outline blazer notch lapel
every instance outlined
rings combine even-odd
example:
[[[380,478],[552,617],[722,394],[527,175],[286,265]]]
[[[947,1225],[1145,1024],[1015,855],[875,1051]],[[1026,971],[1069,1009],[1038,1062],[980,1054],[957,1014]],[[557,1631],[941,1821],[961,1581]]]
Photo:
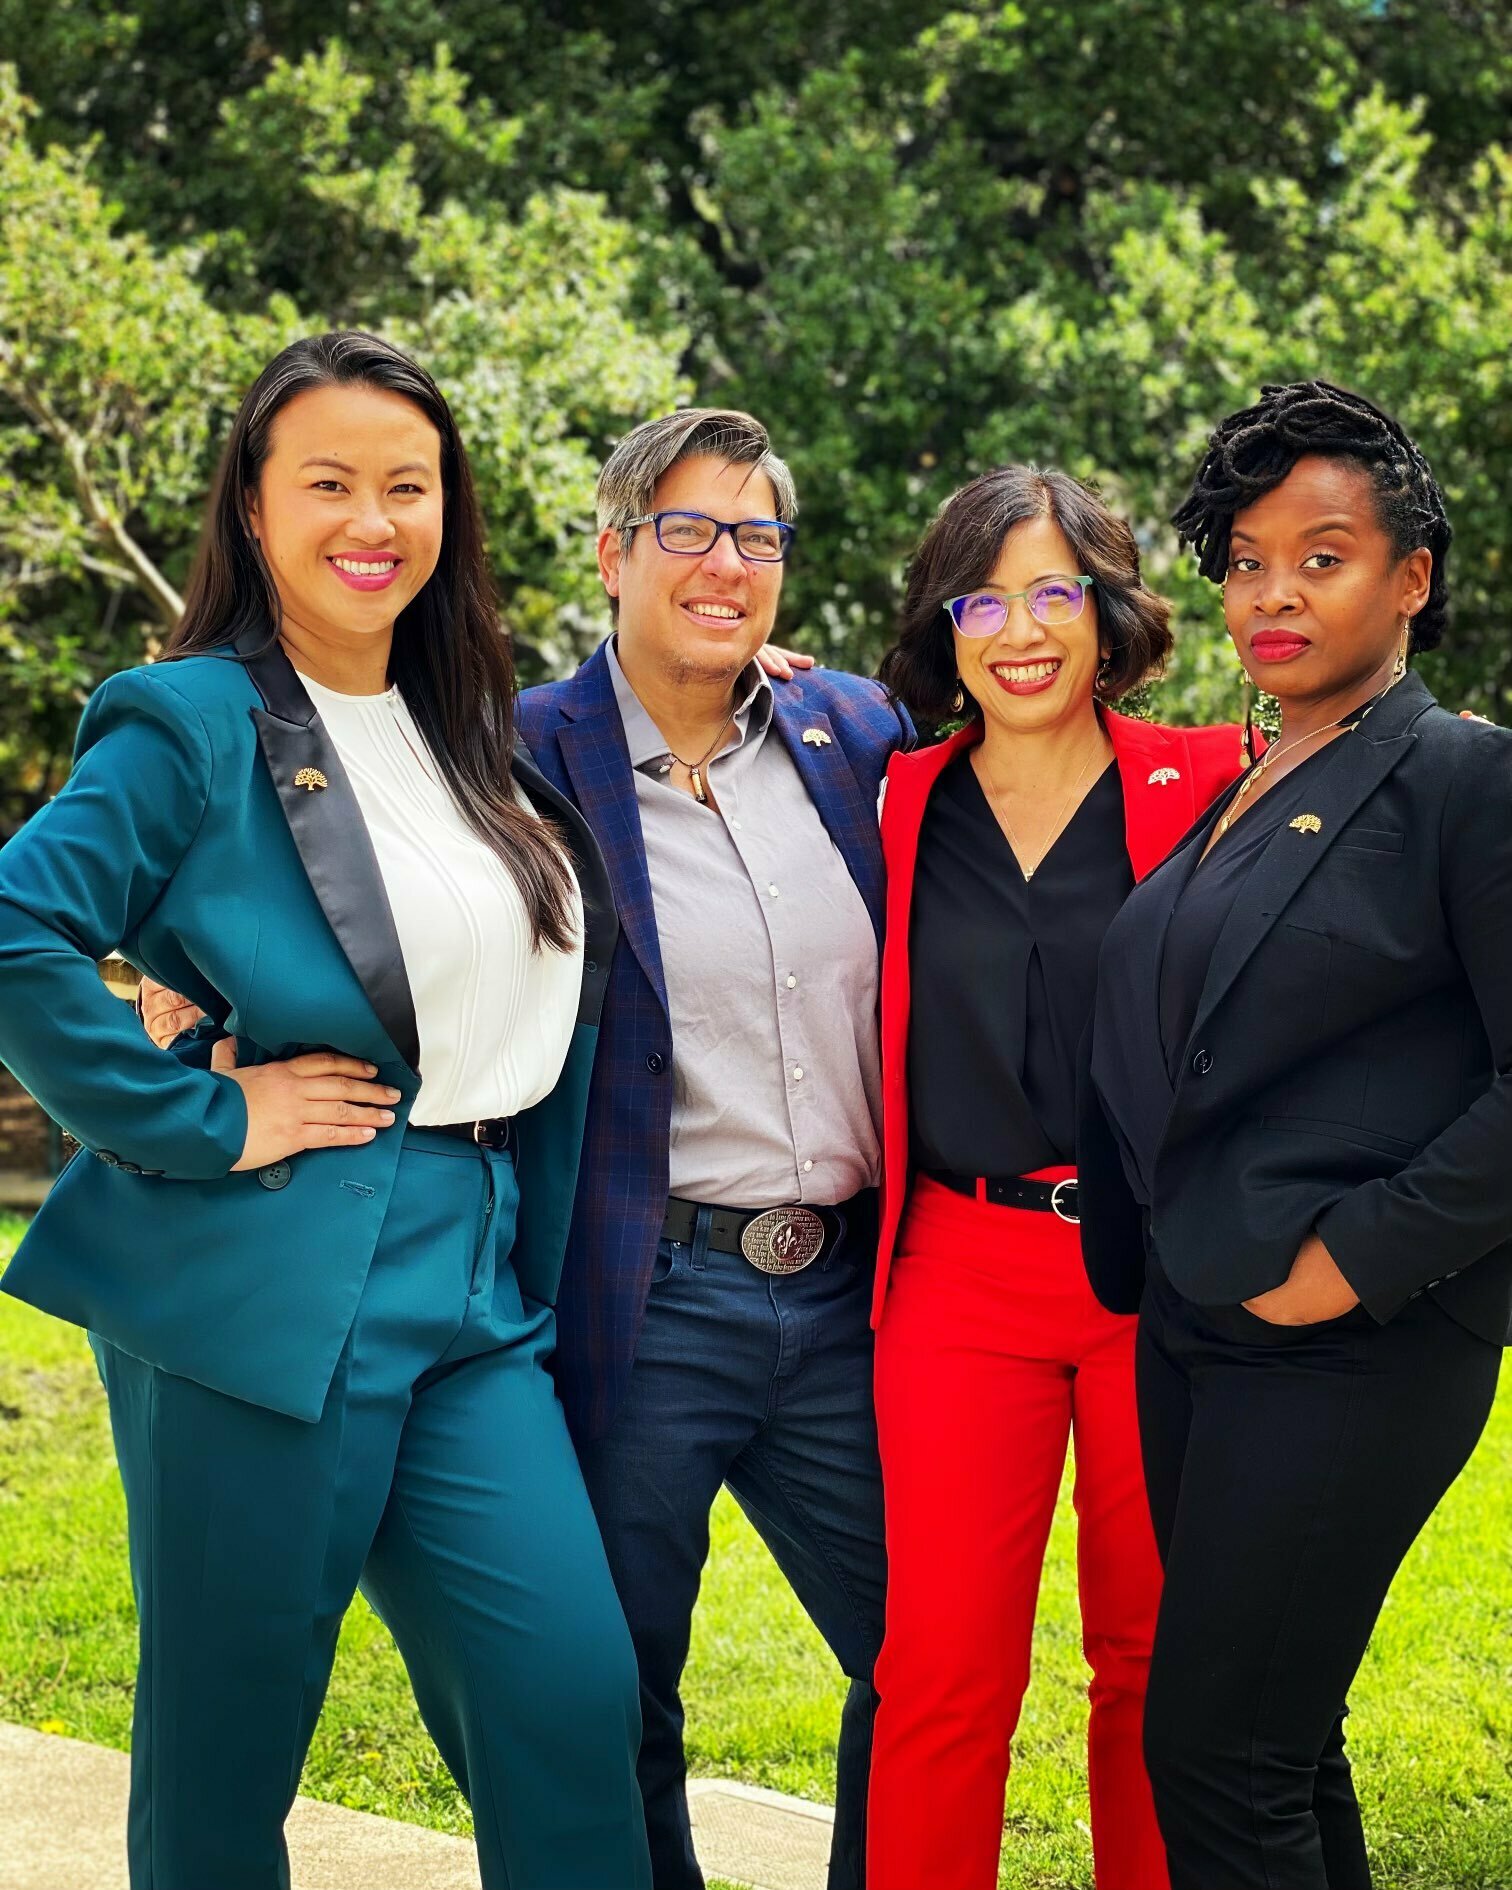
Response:
[[[1143,880],[1170,853],[1200,813],[1191,761],[1184,744],[1162,729],[1110,711],[1105,724],[1112,743],[1124,798],[1126,842],[1135,881]]]
[[[648,979],[664,1012],[669,1011],[635,781],[622,723],[611,693],[609,703],[582,719],[564,720],[557,734],[564,765],[576,795],[578,806],[602,853],[622,934]]]
[[[419,1072],[418,1026],[401,946],[374,849],[352,786],[329,735],[311,705],[308,721],[288,721],[266,707],[250,710],[279,802],[311,887],[340,946],[398,1054],[413,1071]],[[297,685],[295,673],[280,650],[277,655]],[[301,688],[297,692],[307,706],[310,701]],[[286,689],[280,707],[290,706]]]
[[[774,688],[773,722],[802,779],[826,829],[840,853],[866,905],[879,941],[883,933],[883,877],[881,847],[874,802],[867,801],[844,747],[836,737],[828,715],[795,698],[790,699]]]
[[[1257,861],[1217,941],[1193,1024],[1194,1035],[1203,1027],[1265,937],[1323,860],[1351,818],[1396,768],[1417,738],[1408,730],[1383,740],[1361,742],[1352,754],[1335,756],[1333,767],[1317,783],[1306,812],[1274,834]]]

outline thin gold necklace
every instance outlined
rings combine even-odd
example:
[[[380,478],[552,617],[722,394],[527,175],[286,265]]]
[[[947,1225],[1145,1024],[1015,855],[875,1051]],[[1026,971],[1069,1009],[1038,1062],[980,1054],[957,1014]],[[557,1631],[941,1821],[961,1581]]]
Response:
[[[1291,741],[1268,748],[1260,760],[1241,779],[1235,796],[1214,830],[1209,846],[1223,837],[1242,809],[1246,798],[1275,761],[1299,747],[1321,736],[1354,731],[1407,672],[1404,664],[1382,690],[1357,713],[1321,727]]]
[[[1025,868],[1015,830],[1004,809],[997,802],[989,801],[1007,832],[1011,849],[1026,884],[1030,882],[1060,837],[1068,811],[1092,764],[1102,747],[1101,741],[1089,755],[1058,811],[1047,842],[1032,867]],[[988,788],[993,787],[989,773]]]

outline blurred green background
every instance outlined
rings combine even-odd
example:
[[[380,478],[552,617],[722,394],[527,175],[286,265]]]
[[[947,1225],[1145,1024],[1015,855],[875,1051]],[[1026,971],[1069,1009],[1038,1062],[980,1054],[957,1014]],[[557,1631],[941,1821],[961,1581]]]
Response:
[[[478,464],[502,606],[527,680],[569,669],[607,628],[591,559],[593,471],[610,443],[634,421],[690,398],[754,409],[796,468],[803,507],[782,632],[826,661],[870,670],[885,645],[906,556],[938,501],[985,465],[1027,456],[1097,477],[1136,523],[1154,576],[1179,598],[1182,650],[1159,705],[1174,720],[1235,714],[1238,671],[1217,630],[1216,595],[1192,577],[1164,522],[1213,422],[1269,379],[1326,374],[1398,410],[1434,459],[1455,521],[1453,632],[1423,673],[1450,702],[1504,717],[1512,687],[1504,550],[1512,457],[1512,109],[1512,10],[1504,0],[1097,0],[946,6],[926,0],[512,5],[480,0],[165,0],[0,0],[0,836],[59,784],[82,698],[105,672],[141,658],[174,618],[216,449],[238,397],[269,353],[296,334],[338,323],[375,327],[418,352],[447,388]]]

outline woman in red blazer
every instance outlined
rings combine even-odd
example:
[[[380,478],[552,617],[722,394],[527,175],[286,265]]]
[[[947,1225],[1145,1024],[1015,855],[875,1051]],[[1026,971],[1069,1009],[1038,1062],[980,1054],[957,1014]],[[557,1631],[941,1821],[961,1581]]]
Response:
[[[911,569],[899,640],[881,674],[922,721],[968,711],[966,727],[939,746],[893,757],[883,789],[882,840],[889,878],[882,992],[884,1182],[875,1303],[877,1408],[887,1510],[889,1586],[870,1797],[868,1890],[988,1890],[996,1883],[1010,1747],[1026,1685],[1041,1565],[1070,1435],[1075,1441],[1083,1646],[1092,1671],[1089,1769],[1096,1878],[1103,1890],[1166,1890],[1166,1868],[1141,1755],[1141,1718],[1161,1578],[1142,1479],[1133,1378],[1135,1319],[1106,1312],[1093,1297],[1079,1256],[1074,1158],[1075,1051],[1091,1011],[1097,951],[1112,914],[1244,764],[1239,729],[1174,730],[1126,718],[1105,706],[1160,669],[1170,646],[1168,604],[1143,585],[1134,535],[1091,491],[1065,475],[1017,465],[988,473],[952,497],[929,529]]]

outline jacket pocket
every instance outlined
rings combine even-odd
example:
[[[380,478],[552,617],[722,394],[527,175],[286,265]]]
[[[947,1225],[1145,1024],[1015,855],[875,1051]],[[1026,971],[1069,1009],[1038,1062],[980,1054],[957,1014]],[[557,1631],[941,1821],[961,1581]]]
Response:
[[[1267,1115],[1260,1118],[1260,1129],[1270,1132],[1293,1133],[1343,1142],[1378,1153],[1410,1160],[1419,1153],[1419,1145],[1352,1124],[1297,1116]]]

